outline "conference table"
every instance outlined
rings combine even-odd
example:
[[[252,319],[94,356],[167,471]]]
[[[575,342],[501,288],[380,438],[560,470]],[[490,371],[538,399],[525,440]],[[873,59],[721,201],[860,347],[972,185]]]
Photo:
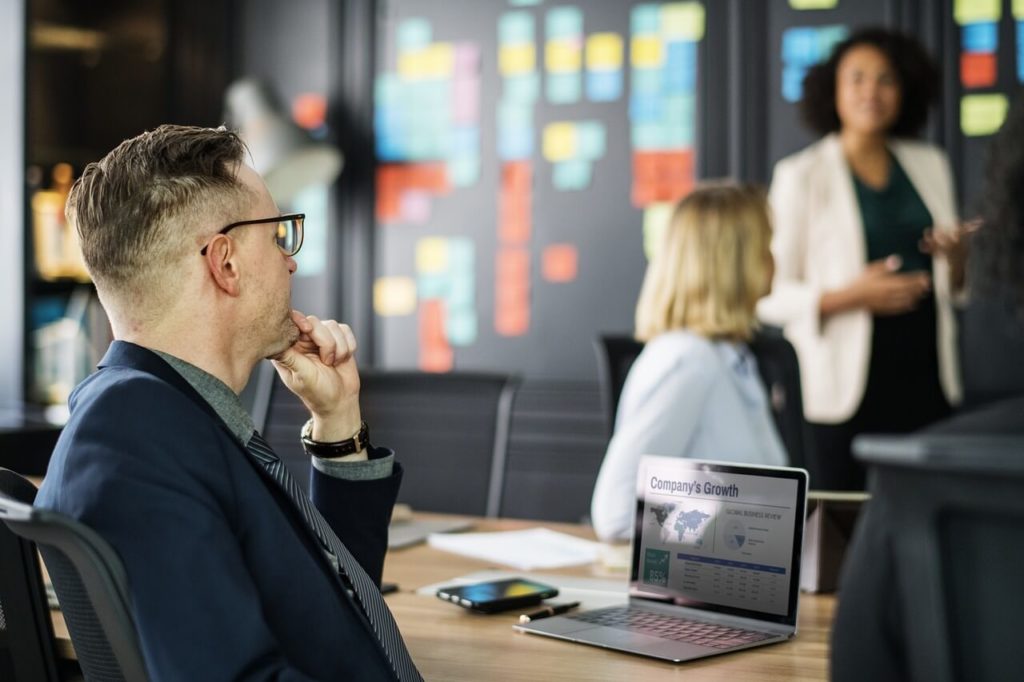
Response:
[[[385,596],[424,679],[449,681],[512,680],[568,681],[573,680],[717,680],[823,680],[828,678],[829,636],[835,605],[834,595],[801,594],[797,638],[786,642],[681,664],[676,664],[517,632],[512,629],[520,611],[486,615],[473,613],[430,596],[415,593],[419,588],[487,569],[508,569],[420,544],[388,552],[384,570],[384,581],[398,583],[399,591]],[[473,518],[473,531],[501,531],[543,527],[593,540],[592,529],[577,525],[519,520]],[[598,565],[544,570],[545,575],[608,577]],[[60,656],[75,657],[62,617],[55,611],[54,622]],[[442,519],[459,517],[417,514],[417,518]]]

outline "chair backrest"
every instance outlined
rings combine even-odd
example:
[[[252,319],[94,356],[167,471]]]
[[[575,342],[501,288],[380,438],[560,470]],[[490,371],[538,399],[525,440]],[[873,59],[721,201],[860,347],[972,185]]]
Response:
[[[776,427],[789,456],[790,465],[808,468],[813,486],[816,465],[809,452],[802,402],[799,366],[795,350],[777,328],[765,327],[757,332],[749,347],[757,362],[762,381],[765,386]],[[643,350],[643,343],[625,335],[600,335],[594,344],[598,359],[599,384],[610,436],[613,431],[620,395],[632,364]]]
[[[443,374],[362,369],[361,374],[360,406],[363,418],[369,426],[371,442],[394,449],[405,471],[399,501],[411,505],[415,510],[497,516],[500,505],[511,412],[517,381],[509,375],[458,372]],[[308,486],[310,459],[302,450],[298,435],[302,425],[308,418],[308,412],[302,404],[283,384],[274,372],[262,432],[274,450],[302,483]],[[451,494],[456,485],[459,493]]]
[[[33,543],[15,534],[0,523],[0,679],[15,682],[55,682],[59,679],[52,624],[36,549]],[[32,483],[10,470],[0,468],[0,494],[29,505],[35,500],[36,488]]]
[[[874,469],[871,503],[897,541],[891,543],[904,632],[902,638],[907,647],[908,678],[941,682],[956,680],[978,681],[1020,679],[1020,615],[1024,610],[1024,593],[1020,578],[1024,557],[1024,436],[933,436],[861,437],[854,442],[855,454]]]
[[[145,682],[148,678],[130,610],[126,575],[120,560],[110,545],[89,528],[65,515],[52,511],[35,508],[6,494],[0,494],[0,517],[8,529],[19,536],[35,543],[42,555],[59,601],[82,670],[87,680],[105,682],[110,681]]]

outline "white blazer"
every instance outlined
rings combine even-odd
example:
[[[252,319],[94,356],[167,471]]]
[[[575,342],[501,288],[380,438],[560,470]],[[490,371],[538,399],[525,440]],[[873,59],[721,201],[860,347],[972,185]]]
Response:
[[[776,270],[771,294],[758,304],[758,316],[765,322],[783,327],[786,338],[794,345],[800,364],[802,390],[806,419],[818,423],[840,423],[853,417],[864,395],[871,351],[872,317],[866,310],[855,310],[829,316],[822,324],[818,306],[823,292],[848,286],[866,266],[866,247],[863,222],[856,198],[852,175],[836,134],[832,134],[776,164],[769,197],[774,213],[774,232],[772,246]],[[952,176],[947,156],[935,146],[917,141],[893,140],[888,145],[930,213],[937,229],[954,229],[958,219]],[[937,309],[937,335],[940,381],[947,400],[957,405],[961,394],[954,317],[950,299],[948,262],[938,257],[933,260],[933,284]]]

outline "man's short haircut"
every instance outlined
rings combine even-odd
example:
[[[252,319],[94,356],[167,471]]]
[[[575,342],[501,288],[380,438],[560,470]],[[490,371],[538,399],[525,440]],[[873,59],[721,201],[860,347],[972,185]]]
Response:
[[[903,34],[881,28],[867,28],[858,31],[836,46],[828,60],[809,69],[803,81],[803,95],[799,105],[802,118],[806,126],[818,134],[825,135],[840,130],[841,124],[836,107],[836,82],[839,63],[851,49],[865,45],[874,47],[884,54],[897,75],[901,92],[901,100],[899,116],[888,132],[897,137],[912,137],[917,135],[926,123],[930,107],[937,102],[940,84],[939,72],[933,60],[917,41]]]
[[[712,339],[749,340],[756,326],[755,305],[770,289],[771,266],[770,253],[771,228],[768,203],[763,190],[757,187],[732,183],[714,183],[700,186],[678,204],[667,229],[647,268],[636,310],[635,337],[646,342],[663,333],[677,329],[685,329]]]
[[[249,192],[236,176],[247,149],[237,134],[226,129],[164,125],[121,143],[102,159],[87,166],[69,194],[66,210],[68,222],[77,230],[85,263],[103,299],[138,304],[167,284],[165,276],[192,250],[201,232],[197,228],[212,221],[225,221]]]

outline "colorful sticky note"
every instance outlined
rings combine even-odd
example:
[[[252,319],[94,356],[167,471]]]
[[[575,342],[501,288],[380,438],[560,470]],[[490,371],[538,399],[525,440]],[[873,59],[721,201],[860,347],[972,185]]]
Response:
[[[417,50],[425,47],[432,41],[432,31],[430,22],[422,18],[409,18],[398,24],[397,31],[397,45],[399,52]]]
[[[995,86],[997,75],[997,63],[995,53],[962,53],[960,59],[960,76],[962,85],[966,88],[981,88]]]
[[[694,92],[696,88],[697,76],[697,43],[690,41],[673,41],[666,44],[665,52],[665,66],[663,70],[666,90],[670,92]]]
[[[631,14],[631,34],[638,34],[655,33],[659,31],[661,23],[661,7],[657,4],[640,4],[633,7]]]
[[[583,13],[578,7],[570,6],[561,6],[553,8],[547,12],[545,23],[547,37],[551,39],[572,37],[581,35],[583,31]]]
[[[965,136],[982,136],[994,134],[1001,126],[1005,118],[1008,107],[1008,101],[1006,96],[1002,94],[976,94],[964,96],[961,100],[960,115],[960,122],[962,131]]]
[[[416,269],[417,273],[438,273],[445,272],[448,268],[448,239],[441,237],[425,237],[417,241],[415,255]]]
[[[699,41],[703,38],[705,30],[705,8],[701,2],[677,2],[661,5],[661,33],[666,39],[675,40]]]
[[[508,76],[504,80],[504,100],[524,105],[529,109],[532,116],[532,104],[538,99],[540,90],[540,78],[538,73],[534,72]]]
[[[499,19],[498,28],[499,44],[512,44],[533,43],[535,39],[534,32],[534,18],[528,11],[515,11],[504,14]]]
[[[652,35],[644,35],[640,36],[634,36],[631,41],[631,62],[633,67],[639,69],[648,68],[652,69],[661,67],[664,61],[663,57],[662,42],[659,37]]]
[[[502,75],[507,76],[529,73],[535,69],[536,61],[535,46],[531,43],[518,43],[516,44],[503,44],[499,49],[499,71]]]
[[[788,65],[783,67],[781,84],[782,96],[787,102],[795,103],[802,99],[802,90],[804,77],[806,76],[807,68],[801,65]]]
[[[834,9],[838,4],[838,0],[789,0],[789,4],[792,9],[799,10],[815,10]]]
[[[1011,9],[1012,14],[1015,19],[1020,20],[1024,20],[1024,0],[1012,0]]]
[[[964,52],[982,53],[987,52],[996,52],[998,48],[998,25],[994,22],[981,22],[964,25],[961,30],[961,45]]]
[[[452,90],[451,113],[453,123],[464,124],[476,123],[479,117],[480,87],[480,80],[476,77],[470,78],[459,78],[454,81]]]
[[[421,273],[417,275],[417,292],[420,300],[435,299],[446,299],[449,295],[451,287],[451,280],[447,273]]]
[[[978,22],[997,22],[1001,15],[1001,0],[954,0],[954,20],[961,25]]]
[[[587,71],[586,82],[586,90],[588,99],[595,102],[607,102],[614,101],[621,97],[623,89],[623,78],[621,70],[608,71],[604,70]]]
[[[672,216],[676,204],[669,202],[660,202],[651,204],[644,209],[643,222],[643,235],[644,253],[649,261],[652,257],[656,250],[660,248]]]
[[[663,80],[663,76],[668,77],[663,70],[641,69],[633,69],[631,79],[631,89],[634,94],[654,95],[655,96],[660,94],[662,90]]]
[[[455,69],[456,75],[467,76],[474,76],[479,72],[480,54],[480,48],[474,43],[463,42],[456,45],[455,50]]]
[[[603,157],[606,151],[606,130],[603,123],[596,121],[584,121],[577,124],[577,156],[583,160],[593,161]]]
[[[579,71],[568,73],[549,73],[545,81],[545,88],[548,101],[553,104],[568,104],[578,102],[582,95],[582,77]]]
[[[545,47],[545,67],[551,73],[563,73],[580,71],[582,62],[582,48],[579,40],[565,39],[549,40]]]
[[[530,6],[536,6],[542,4],[543,0],[509,0],[509,4],[513,6],[523,7]]]
[[[462,188],[474,185],[480,177],[481,164],[479,156],[474,155],[470,156],[464,156],[451,159],[447,162],[447,168],[450,179],[453,186]]]
[[[592,165],[590,161],[579,159],[563,161],[552,164],[552,183],[555,189],[562,191],[585,189],[590,184],[592,172]]]
[[[454,275],[449,278],[450,285],[445,298],[449,312],[462,309],[472,309],[474,302],[474,274],[471,268],[468,272]]]
[[[517,127],[503,128],[499,127],[498,136],[498,152],[499,158],[506,161],[528,159],[533,155],[534,149],[533,127]]]
[[[575,158],[577,151],[576,129],[575,124],[568,122],[556,122],[546,126],[543,132],[542,151],[545,159],[551,162],[562,161]]]
[[[415,312],[417,299],[416,284],[412,278],[406,277],[380,277],[375,280],[373,292],[374,309],[377,315],[385,317],[410,315]]]
[[[401,194],[400,205],[400,211],[401,219],[406,222],[416,224],[422,224],[429,221],[431,214],[431,195],[425,191],[419,190],[407,190]]]
[[[586,65],[588,70],[616,70],[622,68],[623,58],[623,39],[618,33],[593,33],[586,39]]]
[[[471,345],[477,340],[477,318],[474,309],[457,309],[449,311],[445,325],[446,338],[452,346],[463,347]]]
[[[465,274],[472,274],[474,270],[474,243],[471,239],[464,237],[455,237],[448,240],[448,267],[451,272],[456,275]]]
[[[450,43],[433,43],[421,53],[424,60],[423,71],[426,76],[433,78],[449,78],[453,74],[455,63],[455,46]]]
[[[542,275],[545,280],[555,283],[563,283],[576,280],[578,272],[578,251],[576,246],[571,244],[552,244],[544,249],[542,256]]]

